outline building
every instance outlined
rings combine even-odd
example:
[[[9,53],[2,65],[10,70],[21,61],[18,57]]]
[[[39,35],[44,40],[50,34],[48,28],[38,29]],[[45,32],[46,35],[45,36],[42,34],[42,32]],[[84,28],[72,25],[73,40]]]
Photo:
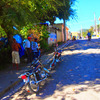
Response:
[[[49,25],[45,23],[46,24],[40,24],[42,25],[46,25],[47,26],[47,30],[50,34],[49,35],[48,41],[47,41],[49,45],[51,45],[57,42],[64,42],[64,24],[63,23],[51,25]],[[66,26],[66,40],[69,40],[70,36],[67,35],[70,35],[68,31],[69,30]],[[38,38],[40,37],[36,34],[33,36]],[[34,33],[34,29],[33,32],[31,30],[30,33]]]
[[[57,42],[64,42],[64,24],[62,23],[58,23],[60,24],[54,24],[53,27],[55,27],[59,29],[61,31],[57,31]],[[67,26],[66,28],[66,40],[68,40],[68,36],[69,34],[68,30],[69,30]]]

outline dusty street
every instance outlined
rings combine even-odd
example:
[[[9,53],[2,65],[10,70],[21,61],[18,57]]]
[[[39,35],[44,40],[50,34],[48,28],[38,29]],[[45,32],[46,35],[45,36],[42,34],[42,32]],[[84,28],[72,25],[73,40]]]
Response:
[[[42,86],[39,92],[40,93],[34,94],[29,93],[24,90],[24,87],[16,93],[15,94],[11,96],[10,100],[100,100],[100,42],[97,41],[99,40],[86,41],[88,40],[81,40],[76,43],[72,44],[64,49],[63,53],[62,54],[62,62],[61,62],[56,66],[55,70],[51,71],[52,75],[52,78],[46,81],[44,86]]]

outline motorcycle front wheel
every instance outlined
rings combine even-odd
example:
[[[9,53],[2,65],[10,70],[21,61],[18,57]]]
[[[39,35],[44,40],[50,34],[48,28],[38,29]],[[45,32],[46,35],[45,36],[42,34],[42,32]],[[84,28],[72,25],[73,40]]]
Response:
[[[29,90],[33,93],[37,93],[39,90],[39,83],[36,83],[35,79],[30,78],[30,80],[28,84]]]
[[[50,70],[53,70],[55,68],[56,64],[56,60],[53,60],[50,65]]]

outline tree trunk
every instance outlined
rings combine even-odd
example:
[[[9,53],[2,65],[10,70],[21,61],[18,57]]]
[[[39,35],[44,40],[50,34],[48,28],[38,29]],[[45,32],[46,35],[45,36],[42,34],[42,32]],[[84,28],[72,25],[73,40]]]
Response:
[[[8,40],[8,44],[10,45],[10,48],[12,43],[13,37],[12,32],[8,31],[8,30],[5,25],[2,24],[1,26],[4,30],[7,35]]]
[[[9,31],[7,34],[8,42],[8,44],[11,46],[13,38],[13,36]]]
[[[64,42],[66,42],[66,24],[65,19],[63,19],[64,21]]]

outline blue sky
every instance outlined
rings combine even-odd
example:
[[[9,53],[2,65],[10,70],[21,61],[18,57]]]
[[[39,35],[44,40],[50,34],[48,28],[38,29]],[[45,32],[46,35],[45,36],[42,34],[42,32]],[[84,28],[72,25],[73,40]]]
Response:
[[[98,25],[100,22],[98,19],[99,19],[100,13],[100,0],[78,0],[74,3],[76,4],[72,7],[75,9],[76,9],[76,15],[74,16],[78,16],[73,19],[68,20],[70,21],[66,21],[66,25],[69,29],[69,31],[73,32],[74,31],[75,32],[81,30],[81,28],[84,29],[88,29],[91,27],[89,26],[94,26],[94,14],[97,20],[98,21],[96,21]],[[57,19],[55,22],[56,23],[61,23],[64,21],[62,20]]]

